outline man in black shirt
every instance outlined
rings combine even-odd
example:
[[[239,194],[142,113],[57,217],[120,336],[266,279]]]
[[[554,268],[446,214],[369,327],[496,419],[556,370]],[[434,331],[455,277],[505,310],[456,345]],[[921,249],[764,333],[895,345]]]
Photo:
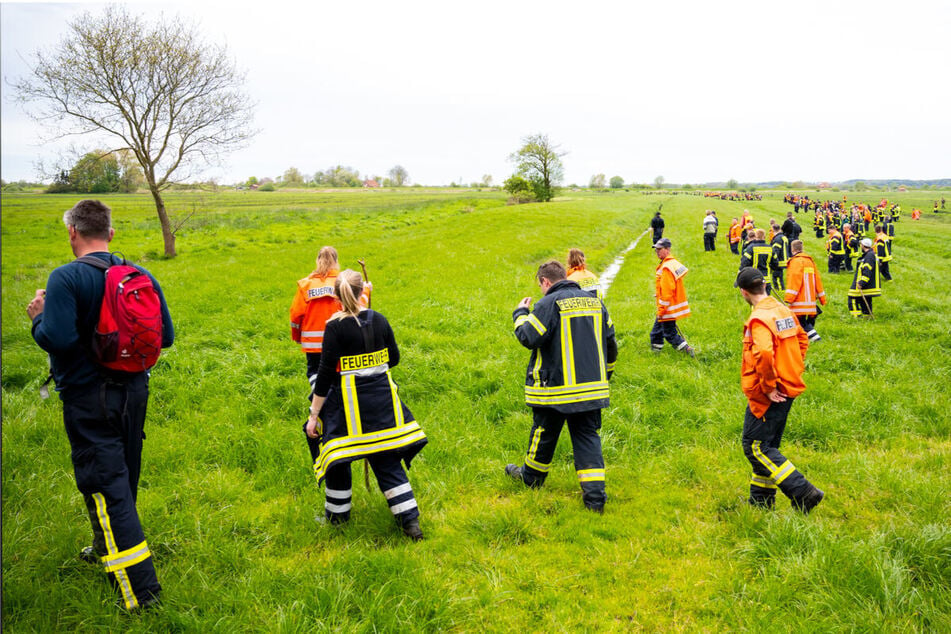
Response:
[[[664,221],[661,217],[661,213],[659,210],[651,220],[650,227],[653,231],[653,243],[655,243],[662,237],[665,225]]]
[[[38,345],[50,355],[51,371],[63,405],[63,413],[78,490],[83,494],[93,529],[93,544],[79,554],[86,561],[101,562],[113,584],[121,591],[123,605],[130,610],[146,607],[157,601],[161,589],[136,509],[136,502],[147,401],[149,372],[122,372],[107,369],[94,361],[91,346],[105,289],[103,271],[91,265],[74,261],[54,269],[45,289],[39,290],[26,309],[33,323],[32,334]],[[109,207],[96,200],[82,200],[64,214],[71,248],[76,257],[90,256],[114,265],[108,245],[114,235]],[[162,291],[155,279],[142,267],[136,267],[150,278],[161,304],[163,348],[173,345],[174,330]]]

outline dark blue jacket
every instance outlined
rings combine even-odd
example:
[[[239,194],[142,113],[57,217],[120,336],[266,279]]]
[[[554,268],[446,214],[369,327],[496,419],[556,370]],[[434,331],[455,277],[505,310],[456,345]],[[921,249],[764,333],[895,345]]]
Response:
[[[96,383],[105,375],[119,377],[124,374],[106,370],[95,361],[91,351],[91,343],[105,288],[105,277],[103,271],[87,264],[73,261],[57,268],[52,272],[47,283],[44,311],[33,319],[32,333],[37,344],[50,355],[52,373],[61,399],[65,400]],[[174,328],[162,290],[155,278],[144,268],[134,265],[151,279],[160,299],[163,325],[162,348],[172,346],[174,339]],[[118,259],[105,252],[95,252],[90,254],[108,263],[118,263]]]

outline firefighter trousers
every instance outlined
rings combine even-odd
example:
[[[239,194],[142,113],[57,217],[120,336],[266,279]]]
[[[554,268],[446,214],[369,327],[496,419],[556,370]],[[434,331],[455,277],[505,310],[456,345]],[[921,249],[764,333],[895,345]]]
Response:
[[[563,426],[567,423],[572,445],[575,467],[582,493],[582,501],[587,508],[598,511],[602,511],[606,500],[605,485],[605,469],[599,432],[601,425],[601,410],[597,409],[574,413],[563,413],[551,408],[533,407],[533,424],[530,435],[529,446],[522,469],[522,480],[528,487],[541,487],[551,467],[554,454]]]
[[[320,361],[321,353],[306,353],[307,370],[307,374],[311,390],[308,397],[308,411],[314,395],[314,387],[316,383]],[[306,433],[306,427],[307,423],[306,420],[302,427],[311,457],[311,466],[316,460],[320,451],[320,438],[310,438]]]
[[[671,320],[661,321],[655,318],[655,322],[649,336],[652,348],[656,351],[662,350],[664,345],[665,340],[678,350],[681,350],[688,345],[685,339],[680,333],[675,320]]]
[[[137,511],[136,504],[148,394],[148,377],[144,372],[120,383],[104,378],[77,397],[63,401],[64,422],[70,445],[77,487],[83,495],[93,530],[93,546],[112,584],[120,591],[125,608],[132,610],[157,597],[161,590],[149,548],[146,542]]]
[[[417,503],[406,473],[398,454],[393,452],[372,455],[366,458],[377,480],[380,489],[387,501],[390,510],[401,527],[418,518],[419,514]],[[325,516],[333,524],[343,523],[349,520],[352,506],[352,483],[351,462],[331,466],[326,472],[325,483]]]
[[[811,491],[813,487],[800,471],[779,451],[788,416],[794,399],[788,396],[783,403],[772,403],[762,418],[755,418],[748,405],[746,410],[742,436],[743,450],[752,467],[749,503],[772,508],[777,488],[791,499],[795,500],[800,498]]]

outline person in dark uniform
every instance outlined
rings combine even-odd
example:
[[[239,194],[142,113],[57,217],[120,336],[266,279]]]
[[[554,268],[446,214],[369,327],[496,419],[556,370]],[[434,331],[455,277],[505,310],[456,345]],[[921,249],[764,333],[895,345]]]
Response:
[[[868,238],[863,238],[860,243],[862,251],[862,255],[856,263],[854,277],[848,293],[848,306],[850,314],[854,316],[865,315],[873,315],[872,304],[873,298],[881,295],[881,273],[878,259],[873,248],[872,240]]]
[[[349,521],[352,504],[351,462],[363,458],[367,460],[397,522],[405,534],[414,540],[422,539],[417,502],[404,468],[427,443],[426,436],[408,408],[402,403],[390,371],[401,359],[392,329],[383,314],[362,307],[358,299],[364,291],[364,282],[358,273],[348,269],[336,276],[334,291],[343,308],[327,321],[310,418],[305,429],[308,437],[321,439],[320,451],[313,468],[318,482],[326,484],[325,516],[333,525]]]
[[[753,267],[758,269],[766,280],[766,291],[769,295],[772,290],[771,278],[772,272],[772,247],[765,242],[765,231],[762,229],[756,229],[752,238],[747,244],[741,256],[739,268],[741,270],[746,267]]]
[[[78,488],[83,495],[93,528],[93,545],[80,552],[82,560],[102,563],[112,584],[121,592],[123,606],[130,611],[148,607],[158,601],[161,589],[136,507],[147,403],[149,395],[149,371],[129,372],[110,370],[94,361],[91,349],[105,290],[105,277],[101,269],[75,260],[52,271],[46,289],[38,291],[26,310],[33,323],[32,334],[38,345],[50,355],[52,376],[63,404],[63,416]],[[77,258],[85,256],[99,259],[106,265],[118,264],[108,249],[114,234],[109,207],[97,200],[82,200],[64,214],[70,245]],[[174,329],[165,299],[158,282],[143,267],[135,266],[150,278],[160,302],[162,327],[161,348],[167,348],[174,343]]]
[[[650,222],[650,227],[653,232],[653,242],[657,242],[662,237],[665,225],[664,221],[661,216],[661,212],[657,211]]]
[[[604,464],[599,433],[601,426],[601,410],[609,405],[609,382],[617,357],[617,348],[613,324],[603,303],[582,290],[576,282],[566,279],[566,272],[559,262],[551,261],[539,266],[536,278],[545,296],[533,306],[531,297],[523,298],[513,313],[515,334],[520,343],[531,351],[525,386],[525,401],[532,409],[533,419],[528,450],[523,465],[507,464],[504,470],[506,474],[530,487],[541,487],[547,477],[562,428],[567,423],[572,445],[575,466],[585,508],[601,513],[606,501]]]

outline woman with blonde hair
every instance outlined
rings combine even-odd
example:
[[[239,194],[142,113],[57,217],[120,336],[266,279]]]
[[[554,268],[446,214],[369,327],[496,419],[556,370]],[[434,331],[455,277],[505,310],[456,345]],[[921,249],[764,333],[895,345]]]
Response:
[[[346,270],[337,275],[335,292],[343,307],[326,322],[323,351],[314,387],[314,397],[305,431],[311,439],[320,439],[320,451],[313,468],[319,484],[325,482],[325,516],[333,525],[349,521],[352,504],[351,462],[363,458],[367,460],[398,524],[406,535],[415,540],[422,540],[417,503],[401,461],[409,467],[412,459],[427,443],[426,435],[401,400],[390,372],[399,362],[399,352],[391,326],[382,314],[363,307],[359,302],[365,283],[356,271]]]
[[[333,246],[323,246],[316,259],[316,268],[309,276],[298,281],[295,295],[290,310],[291,336],[306,356],[307,374],[311,389],[308,401],[313,399],[313,386],[315,382],[320,362],[326,321],[335,313],[341,310],[341,303],[335,295],[334,288],[338,273],[338,254]],[[319,452],[319,443],[305,435],[313,463]],[[368,282],[359,300],[368,306],[372,286]]]
[[[592,272],[586,268],[585,254],[579,249],[573,248],[568,252],[567,279],[578,283],[582,290],[586,291],[596,297],[601,298],[601,293],[598,277]]]

